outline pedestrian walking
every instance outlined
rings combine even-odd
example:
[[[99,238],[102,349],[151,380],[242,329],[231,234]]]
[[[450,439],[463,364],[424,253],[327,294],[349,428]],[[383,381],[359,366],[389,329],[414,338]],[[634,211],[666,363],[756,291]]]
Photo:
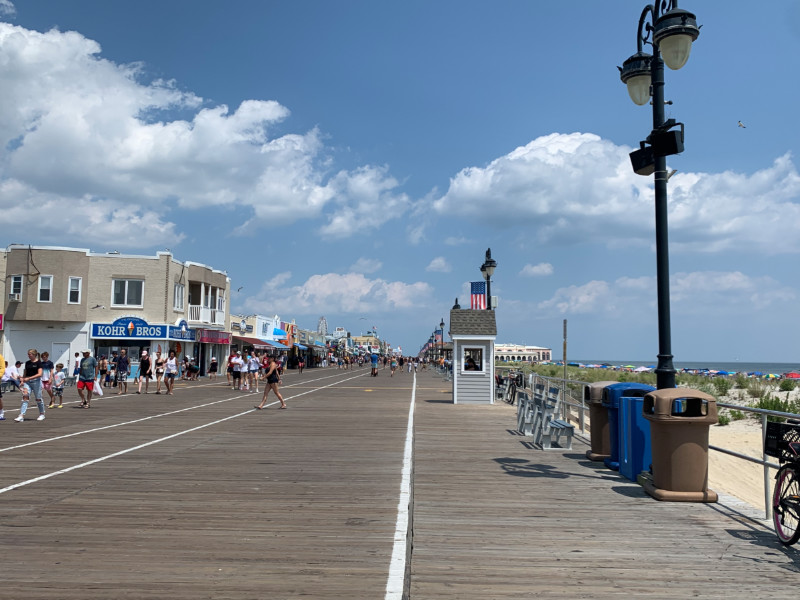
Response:
[[[160,351],[157,351],[155,361],[155,368],[156,382],[157,388],[155,393],[161,395],[161,388],[162,380],[164,376],[165,366],[165,360],[162,356]]]
[[[137,394],[141,394],[142,383],[144,380],[145,386],[145,394],[148,393],[150,379],[152,379],[152,372],[153,366],[147,350],[143,350],[140,358],[139,367],[139,378]]]
[[[165,372],[164,376],[167,393],[169,395],[173,395],[174,381],[178,373],[178,362],[174,351],[170,350],[168,357],[165,363]]]
[[[54,395],[52,389],[52,380],[55,369],[55,366],[49,358],[49,353],[45,351],[41,355],[40,361],[42,370],[42,375],[41,379],[42,383],[42,389],[47,392],[50,399],[49,408],[54,408]]]
[[[41,383],[42,369],[39,354],[36,349],[28,349],[28,360],[25,364],[21,380],[21,388],[23,397],[19,416],[14,420],[17,422],[23,422],[28,406],[30,396],[32,395],[36,401],[39,412],[38,421],[45,420],[45,410],[44,403],[42,399],[42,388]]]
[[[63,393],[66,376],[65,372],[63,370],[65,366],[61,363],[56,364],[56,371],[53,377],[53,393],[58,402],[57,408],[63,408]],[[3,407],[0,403],[0,409]]]
[[[91,351],[87,349],[83,351],[83,357],[79,364],[79,369],[77,385],[78,393],[81,399],[81,408],[89,409],[93,393],[97,368],[97,362],[95,358],[91,356]]]
[[[130,363],[127,354],[127,350],[123,348],[120,350],[120,354],[117,360],[116,371],[117,390],[118,389],[117,395],[121,395],[123,393],[127,393],[127,381],[130,369]]]
[[[278,363],[274,358],[270,361],[270,365],[266,373],[267,379],[267,387],[265,388],[262,400],[259,405],[253,407],[259,410],[263,409],[270,391],[271,389],[279,400],[281,409],[286,409],[287,406],[279,390],[280,378],[278,371]]]
[[[216,357],[212,357],[208,370],[209,381],[216,381],[217,377],[218,365]]]

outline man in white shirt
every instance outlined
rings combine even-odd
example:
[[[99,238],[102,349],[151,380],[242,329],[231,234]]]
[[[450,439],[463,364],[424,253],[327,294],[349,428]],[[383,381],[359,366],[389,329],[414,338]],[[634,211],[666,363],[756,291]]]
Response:
[[[11,381],[19,390],[20,380],[20,375],[18,369],[21,365],[21,361],[17,361],[15,365],[8,365],[7,361],[4,361],[5,367],[5,371],[2,377],[2,382]]]
[[[246,367],[244,367],[244,362],[241,355],[241,351],[239,351],[230,361],[233,367],[233,385],[232,389],[237,390],[241,390],[241,379],[243,369],[246,373]]]

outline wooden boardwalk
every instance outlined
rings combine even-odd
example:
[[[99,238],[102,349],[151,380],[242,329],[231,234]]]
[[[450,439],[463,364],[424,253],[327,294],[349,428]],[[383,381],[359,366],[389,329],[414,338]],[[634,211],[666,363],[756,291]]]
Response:
[[[47,421],[35,422],[35,405],[24,424],[13,423],[18,396],[5,396],[7,421],[0,423],[0,544],[2,552],[1,599],[117,599],[384,598],[393,547],[413,377],[407,375],[367,377],[368,371],[317,370],[286,374],[283,390],[290,410],[251,410],[257,396],[232,391],[223,384],[182,383],[174,396],[134,395],[97,399],[89,411],[68,407],[49,411]],[[580,441],[573,453],[529,450],[513,432],[514,408],[507,406],[453,406],[445,383],[427,371],[417,376],[413,477],[413,546],[407,588],[412,599],[671,597],[724,598],[797,597],[799,551],[781,547],[768,527],[722,505],[671,504],[652,501],[639,487],[585,460]],[[74,387],[65,399],[75,401]]]

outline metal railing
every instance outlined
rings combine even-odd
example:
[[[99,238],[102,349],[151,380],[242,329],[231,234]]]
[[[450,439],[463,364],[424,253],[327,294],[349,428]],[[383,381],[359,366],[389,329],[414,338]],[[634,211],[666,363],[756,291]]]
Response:
[[[768,419],[771,416],[787,419],[800,419],[798,414],[749,407],[721,402],[717,402],[717,407],[722,408],[757,414],[761,416],[761,440],[762,458],[758,458],[714,445],[709,444],[709,449],[729,455],[742,460],[762,465],[763,469],[763,482],[765,519],[771,519],[772,476],[769,469],[777,469],[781,466],[775,462],[770,462],[769,458],[763,451]],[[528,387],[533,387],[537,382],[541,382],[548,386],[559,387],[562,391],[562,401],[560,405],[560,418],[566,421],[575,423],[579,426],[581,435],[586,439],[585,420],[585,414],[587,407],[584,401],[584,388],[591,383],[574,380],[567,380],[560,378],[546,377],[531,373],[525,380]],[[573,409],[577,411],[577,415],[572,414]]]
[[[198,323],[218,325],[224,325],[224,317],[225,313],[224,308],[222,310],[196,305],[189,305],[189,322]]]

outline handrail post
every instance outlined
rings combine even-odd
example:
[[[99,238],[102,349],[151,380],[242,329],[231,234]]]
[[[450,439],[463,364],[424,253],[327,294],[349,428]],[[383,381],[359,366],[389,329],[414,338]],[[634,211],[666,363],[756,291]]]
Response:
[[[771,506],[769,485],[770,479],[769,468],[765,463],[763,467],[764,477],[764,487],[765,509],[765,519],[769,520],[772,517],[771,512]],[[764,452],[766,437],[766,433],[768,418],[767,414],[761,414],[762,436],[762,442],[761,446],[762,450],[762,459],[766,464],[768,457]]]

